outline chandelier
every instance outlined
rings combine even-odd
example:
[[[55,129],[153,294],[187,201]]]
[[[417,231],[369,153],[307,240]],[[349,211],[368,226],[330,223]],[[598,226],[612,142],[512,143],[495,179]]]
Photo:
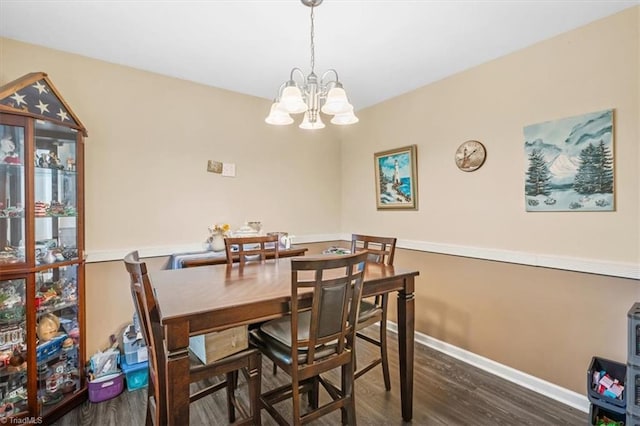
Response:
[[[353,107],[349,102],[345,91],[339,80],[337,71],[333,69],[326,70],[319,80],[314,71],[315,61],[314,30],[314,8],[320,5],[323,0],[300,0],[304,5],[311,8],[310,19],[310,28],[311,72],[305,77],[303,72],[297,67],[292,69],[289,80],[282,84],[278,91],[278,95],[271,107],[270,112],[264,122],[274,125],[288,125],[294,121],[290,114],[304,113],[304,117],[299,127],[303,129],[321,129],[325,127],[320,115],[320,111],[328,115],[333,115],[331,123],[339,125],[355,124],[359,121],[353,111]]]

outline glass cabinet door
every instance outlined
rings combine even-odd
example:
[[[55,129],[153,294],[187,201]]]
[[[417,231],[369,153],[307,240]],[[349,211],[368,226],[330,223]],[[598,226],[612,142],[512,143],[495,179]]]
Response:
[[[25,219],[25,169],[24,160],[25,134],[24,127],[7,125],[0,125],[0,266],[5,265],[25,262]]]
[[[26,304],[25,293],[26,279],[14,279],[12,280],[0,280],[0,422],[6,417],[18,415],[28,410],[27,387],[27,338],[25,308]]]
[[[35,127],[34,185],[35,247],[36,264],[43,265],[70,260],[78,259],[77,240],[77,175],[75,161],[77,157],[77,134],[75,130],[38,120]]]
[[[80,335],[78,319],[78,266],[74,264],[57,268],[47,269],[36,273],[36,334],[37,340],[36,353],[38,384],[38,400],[42,410],[41,415],[46,415],[48,411],[63,402],[80,389],[79,353]]]

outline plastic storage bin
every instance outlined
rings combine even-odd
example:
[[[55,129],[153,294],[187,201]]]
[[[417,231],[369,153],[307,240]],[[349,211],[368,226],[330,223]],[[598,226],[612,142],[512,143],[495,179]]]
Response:
[[[624,413],[619,413],[615,412],[594,404],[591,404],[590,409],[590,424],[596,426],[598,419],[602,419],[605,417],[610,420],[617,422],[626,422],[626,417]]]
[[[130,365],[124,360],[121,363],[121,368],[125,376],[126,384],[128,391],[132,391],[146,387],[148,384],[149,375],[148,372],[148,362],[143,362]]]
[[[640,419],[640,366],[629,363],[627,365],[627,372],[625,392],[627,393],[627,413]]]
[[[133,332],[133,334],[129,333],[129,330],[134,328],[132,324],[124,330],[123,337],[123,346],[126,363],[130,365],[147,361],[148,359],[148,352],[141,334]]]
[[[591,403],[605,407],[607,409],[616,411],[624,414],[626,405],[626,396],[629,389],[625,386],[621,399],[611,397],[598,393],[595,388],[593,376],[594,372],[606,371],[608,375],[625,385],[626,377],[626,365],[618,362],[598,357],[593,357],[587,373],[588,393],[588,397]]]
[[[640,303],[635,303],[628,312],[628,357],[627,362],[640,366]]]
[[[640,417],[639,417],[632,415],[628,412],[626,414],[626,419],[625,426],[640,426]]]
[[[97,403],[111,399],[119,395],[123,390],[123,373],[116,373],[110,375],[104,376],[92,381],[88,382],[88,397],[91,402]]]

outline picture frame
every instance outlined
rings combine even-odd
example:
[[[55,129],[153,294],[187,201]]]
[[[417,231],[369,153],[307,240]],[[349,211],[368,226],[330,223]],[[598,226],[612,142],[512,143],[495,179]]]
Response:
[[[615,201],[614,114],[613,108],[525,126],[523,130],[525,162],[524,175],[524,191],[525,207],[527,212],[552,212],[565,211],[578,212],[615,211]]]
[[[417,145],[411,145],[403,147],[374,153],[374,158],[376,198],[376,206],[378,210],[399,209],[418,210],[417,188],[418,184],[417,177]]]

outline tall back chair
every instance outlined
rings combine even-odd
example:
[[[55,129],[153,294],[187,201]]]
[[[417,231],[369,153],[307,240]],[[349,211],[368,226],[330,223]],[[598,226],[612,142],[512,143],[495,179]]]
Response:
[[[279,255],[279,240],[278,235],[270,235],[266,236],[238,237],[229,237],[225,238],[225,244],[227,264],[232,264],[235,258],[238,258],[239,263],[242,265],[246,262],[253,260],[264,262],[267,258],[272,259],[278,259]],[[231,249],[237,246],[237,252]]]
[[[138,316],[143,337],[147,346],[149,357],[149,378],[150,382],[148,387],[146,425],[154,425],[167,424],[167,409],[165,388],[163,384],[166,377],[163,363],[157,361],[164,356],[164,349],[161,341],[157,348],[151,330],[152,324],[149,318],[149,304],[142,284],[143,276],[147,276],[146,263],[139,261],[139,252],[133,251],[125,256],[124,261],[126,269],[130,276],[131,291],[135,309]],[[150,309],[156,309],[155,305]]]
[[[292,397],[293,424],[297,425],[311,421],[337,409],[342,409],[342,423],[352,425],[356,423],[353,383],[354,378],[352,349],[355,336],[355,328],[362,291],[363,274],[367,253],[344,256],[325,256],[317,258],[295,258],[291,260],[292,280],[291,314],[262,324],[259,329],[252,332],[252,339],[270,359],[291,376],[291,384],[264,393],[261,398],[262,405],[279,424],[289,424],[275,408],[274,404]],[[342,382],[340,389],[319,375],[341,366]],[[300,408],[300,393],[309,392],[312,410],[303,414]],[[329,402],[318,408],[318,392],[321,383],[331,397]],[[311,308],[300,311],[298,298],[312,297]]]
[[[261,355],[257,349],[247,349],[206,365],[194,360],[190,369],[189,382],[193,383],[226,374],[226,381],[205,387],[189,396],[191,403],[205,396],[226,388],[229,422],[239,425],[249,425],[260,424],[260,415],[259,398],[261,383]],[[149,352],[150,382],[148,393],[146,425],[166,425],[168,420],[167,403],[167,380],[165,366],[164,333],[161,321],[161,314],[145,263],[139,260],[138,253],[135,251],[125,255],[124,262],[131,279],[131,290]],[[246,411],[237,401],[235,395],[237,372],[240,367],[248,381],[250,412]],[[235,410],[243,413],[243,419],[236,421]]]
[[[376,358],[354,373],[357,379],[380,363],[382,366],[384,383],[387,391],[391,389],[387,348],[387,338],[386,334],[388,303],[388,292],[370,300],[365,298],[361,303],[356,336],[380,348],[380,356]],[[397,238],[352,234],[351,252],[355,253],[364,250],[368,251],[368,262],[393,265]],[[379,322],[379,338],[375,339],[358,331],[364,329]]]

